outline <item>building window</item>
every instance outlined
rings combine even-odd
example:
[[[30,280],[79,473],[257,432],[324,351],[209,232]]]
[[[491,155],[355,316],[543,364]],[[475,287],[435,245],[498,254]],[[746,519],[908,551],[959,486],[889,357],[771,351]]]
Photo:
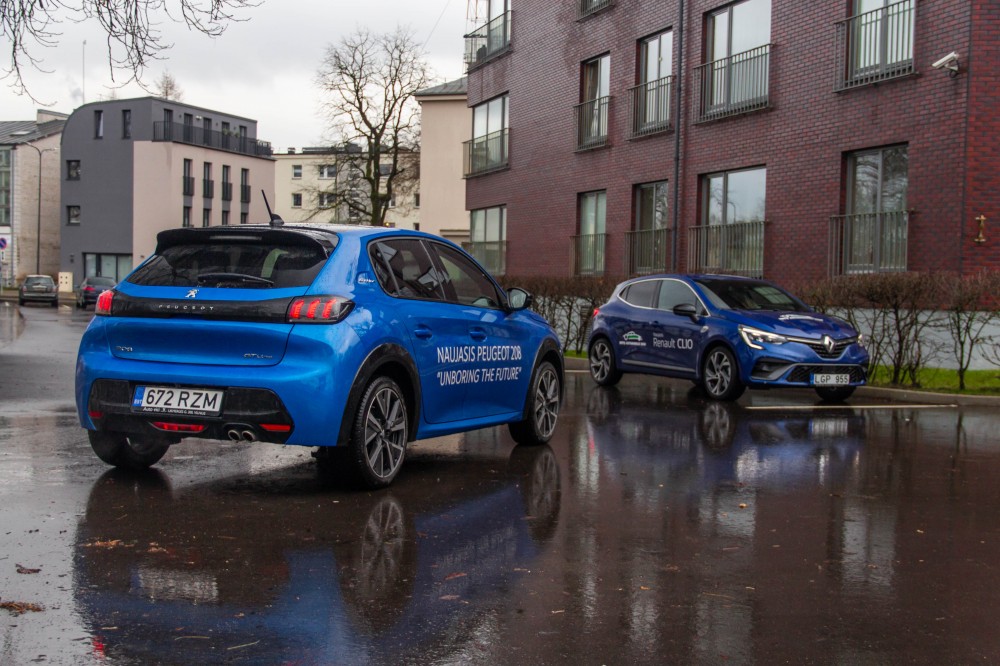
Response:
[[[102,110],[94,110],[94,139],[102,139],[104,135],[104,115]]]
[[[246,213],[241,213],[240,216],[240,224],[245,226],[248,222],[248,214]]]
[[[578,202],[578,234],[574,239],[574,275],[602,275],[604,271],[604,260],[606,236],[606,192],[602,190],[580,194]]]
[[[905,271],[907,266],[908,215],[907,206],[908,184],[908,149],[905,144],[851,153],[847,158],[847,215],[833,217],[831,221],[831,255],[837,260],[832,269],[835,274]]]
[[[11,222],[12,185],[11,170],[12,163],[11,156],[12,150],[8,147],[0,146],[0,226],[10,226]]]
[[[332,179],[336,178],[336,166],[332,164],[324,164],[318,166],[319,179]]]
[[[614,0],[578,0],[579,6],[578,18],[584,18],[614,5]]]
[[[292,193],[292,208],[302,208],[302,193]]]
[[[511,14],[509,6],[509,0],[488,0],[488,14],[489,20],[486,24],[478,27],[470,34],[465,35],[465,61],[468,69],[472,69],[507,51],[510,47]]]
[[[626,242],[626,263],[630,275],[642,275],[667,271],[670,265],[671,253],[668,211],[668,181],[657,182],[638,185],[635,189],[635,198],[633,230],[627,233]]]
[[[86,276],[93,276],[108,277],[118,281],[126,277],[133,269],[131,254],[115,254],[83,253],[84,270]]]
[[[506,206],[499,206],[489,208],[470,211],[470,241],[465,248],[490,272],[497,275],[504,275],[506,271]]]
[[[473,107],[473,135],[471,141],[466,142],[464,174],[468,177],[490,172],[505,168],[509,165],[508,156],[508,137],[509,95],[506,94]]]
[[[221,213],[221,226],[228,226],[230,223],[230,211],[224,209]]]
[[[81,164],[80,160],[67,160],[66,164],[67,168],[67,180],[80,180],[81,170]]]
[[[127,110],[122,110],[122,139],[131,139],[131,110],[125,109]]]
[[[639,83],[631,90],[631,136],[637,137],[668,129],[670,125],[672,74],[672,31],[667,31],[639,41]]]
[[[250,184],[249,179],[249,169],[241,169],[241,203],[249,203],[251,198]]]
[[[837,24],[837,42],[838,90],[864,85],[914,73],[913,51],[916,4],[914,0],[854,0],[852,17]]]
[[[211,208],[204,208],[203,211],[202,227],[209,227],[211,220]]]
[[[227,165],[223,165],[222,170],[222,201],[232,201],[232,196],[231,167]]]
[[[389,198],[387,206],[390,210],[396,207],[396,197],[397,196],[393,195]]]
[[[183,195],[188,196],[193,196],[195,187],[193,173],[193,160],[189,159],[183,159],[183,174],[182,179]]]
[[[706,121],[767,107],[768,97],[771,8],[770,0],[744,0],[707,16],[706,64],[697,68],[701,88],[699,121]]]
[[[414,207],[419,209],[420,205],[420,193],[418,192],[414,194]]]
[[[379,171],[380,177],[387,177],[391,174],[392,170],[392,164],[387,164],[379,163]]]
[[[335,193],[329,192],[322,192],[318,194],[318,204],[320,208],[329,208],[335,205],[336,201],[336,197]]]
[[[67,208],[67,223],[71,225],[78,225],[81,221],[81,206],[77,205],[69,205]]]
[[[211,146],[212,132],[212,123],[211,118],[205,116],[202,120],[202,143],[207,146]]]
[[[688,266],[692,271],[743,275],[754,277],[763,277],[765,207],[766,201],[766,167],[706,175],[701,178],[701,224],[690,229]]]
[[[610,55],[604,55],[597,58],[584,62],[581,69],[581,103],[576,106],[577,149],[582,150],[605,146],[608,138],[608,112],[610,101]]]
[[[302,179],[302,164],[293,164],[292,167],[292,179]]]
[[[212,163],[206,161],[203,165],[203,198],[210,199],[214,197],[214,181],[212,178]]]
[[[191,206],[184,206],[182,213],[182,227],[191,227]]]

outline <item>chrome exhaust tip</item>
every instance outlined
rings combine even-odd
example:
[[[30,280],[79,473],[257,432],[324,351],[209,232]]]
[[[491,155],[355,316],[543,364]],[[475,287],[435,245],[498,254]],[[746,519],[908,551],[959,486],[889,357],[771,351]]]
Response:
[[[227,435],[230,440],[235,442],[241,440],[241,436],[239,431],[235,429],[230,429],[227,431]]]

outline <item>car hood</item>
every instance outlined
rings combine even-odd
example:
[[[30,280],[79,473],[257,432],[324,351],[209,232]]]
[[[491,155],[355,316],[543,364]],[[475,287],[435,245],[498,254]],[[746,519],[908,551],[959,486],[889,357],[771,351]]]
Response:
[[[856,336],[858,332],[845,321],[836,317],[814,312],[768,311],[753,311],[732,310],[721,313],[725,318],[736,323],[754,327],[767,331],[783,335],[818,339],[827,334],[836,340]]]

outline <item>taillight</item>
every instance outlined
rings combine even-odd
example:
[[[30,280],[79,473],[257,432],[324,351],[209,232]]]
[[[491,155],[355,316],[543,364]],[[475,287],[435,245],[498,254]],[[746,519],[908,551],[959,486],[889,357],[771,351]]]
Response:
[[[337,323],[346,317],[354,305],[352,301],[341,297],[324,295],[325,296],[307,296],[294,299],[289,306],[287,313],[287,323]]]
[[[112,304],[114,293],[112,290],[108,290],[101,293],[97,299],[94,311],[95,315],[102,315],[107,316],[111,315]]]
[[[592,317],[595,318],[598,316],[600,310],[598,309],[600,308],[596,308],[593,310]]]
[[[85,287],[84,287],[83,291],[90,292],[94,291],[94,287],[93,287],[89,285]]]

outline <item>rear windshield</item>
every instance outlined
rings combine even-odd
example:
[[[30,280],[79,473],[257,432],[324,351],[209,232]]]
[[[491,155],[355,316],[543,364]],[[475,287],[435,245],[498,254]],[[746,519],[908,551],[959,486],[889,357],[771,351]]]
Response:
[[[102,277],[91,277],[86,279],[87,284],[93,285],[106,286],[112,286],[116,283],[112,278]]]
[[[802,302],[774,285],[768,283],[745,280],[724,280],[715,279],[696,281],[716,307],[738,310],[802,311],[811,311]]]
[[[168,247],[137,269],[127,280],[133,284],[149,286],[251,288],[269,289],[306,286],[312,284],[328,257],[320,245],[231,243],[196,243],[175,245]]]
[[[48,276],[30,276],[25,279],[24,285],[28,286],[37,285],[53,285],[54,283],[53,279]]]

